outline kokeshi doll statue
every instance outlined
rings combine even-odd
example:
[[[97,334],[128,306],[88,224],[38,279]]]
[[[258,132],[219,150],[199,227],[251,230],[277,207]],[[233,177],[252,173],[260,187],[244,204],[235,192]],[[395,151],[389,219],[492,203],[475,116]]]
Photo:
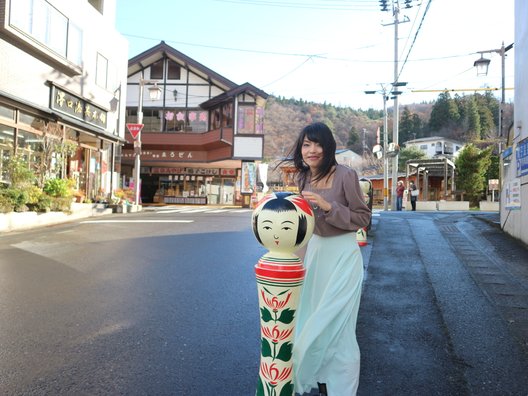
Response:
[[[293,339],[296,313],[305,271],[301,260],[295,253],[308,242],[314,230],[314,214],[310,205],[302,196],[286,192],[278,192],[265,196],[258,204],[253,213],[252,219],[253,231],[257,239],[269,252],[262,256],[255,267],[259,299],[261,334],[261,351],[259,377],[256,396],[290,396],[294,393],[292,358]]]

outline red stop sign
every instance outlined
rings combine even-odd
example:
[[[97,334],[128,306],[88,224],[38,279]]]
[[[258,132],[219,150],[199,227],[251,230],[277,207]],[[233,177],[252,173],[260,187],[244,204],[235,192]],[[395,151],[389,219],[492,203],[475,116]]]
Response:
[[[139,134],[144,126],[144,124],[135,124],[127,123],[126,126],[128,130],[134,139],[136,139]]]

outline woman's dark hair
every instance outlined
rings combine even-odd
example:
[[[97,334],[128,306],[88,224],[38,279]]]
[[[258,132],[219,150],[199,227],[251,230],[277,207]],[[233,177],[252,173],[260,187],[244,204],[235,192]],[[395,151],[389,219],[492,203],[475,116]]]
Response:
[[[312,182],[321,180],[332,173],[335,165],[337,165],[337,161],[335,157],[336,147],[336,142],[332,132],[328,126],[321,122],[315,122],[303,128],[292,150],[292,155],[295,168],[299,171],[298,182],[300,193],[304,189],[310,169],[302,159],[302,146],[305,138],[322,146],[323,150],[323,161],[318,173],[312,176]]]

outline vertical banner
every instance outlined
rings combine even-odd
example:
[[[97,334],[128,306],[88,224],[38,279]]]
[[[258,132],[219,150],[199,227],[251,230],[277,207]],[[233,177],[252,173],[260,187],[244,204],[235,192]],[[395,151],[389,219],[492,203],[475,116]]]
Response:
[[[267,184],[268,170],[268,164],[267,164],[262,163],[258,165],[260,181],[263,183],[263,188],[261,192],[265,194],[268,190],[269,188]]]
[[[251,194],[255,192],[256,186],[256,166],[254,162],[242,162],[241,188],[241,194]]]

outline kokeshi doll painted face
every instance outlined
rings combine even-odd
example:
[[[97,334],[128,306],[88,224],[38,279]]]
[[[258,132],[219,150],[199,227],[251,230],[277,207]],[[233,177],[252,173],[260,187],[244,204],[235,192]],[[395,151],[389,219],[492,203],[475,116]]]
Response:
[[[269,254],[275,256],[291,256],[302,247],[306,244],[312,235],[314,227],[314,214],[309,203],[301,195],[285,192],[277,192],[265,196],[258,204],[253,213],[252,219],[253,231],[257,239],[263,246],[269,250]]]

